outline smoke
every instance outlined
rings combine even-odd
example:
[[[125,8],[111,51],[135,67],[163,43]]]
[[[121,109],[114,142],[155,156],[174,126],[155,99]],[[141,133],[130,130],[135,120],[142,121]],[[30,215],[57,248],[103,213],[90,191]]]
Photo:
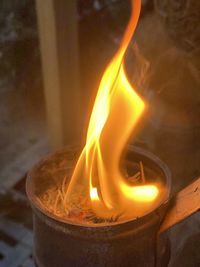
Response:
[[[128,53],[126,64],[127,70],[129,77],[129,78],[135,87],[136,91],[138,91],[138,93],[143,94],[145,93],[145,89],[147,85],[147,81],[150,74],[150,63],[144,55],[143,55],[137,42],[136,42],[130,46]]]

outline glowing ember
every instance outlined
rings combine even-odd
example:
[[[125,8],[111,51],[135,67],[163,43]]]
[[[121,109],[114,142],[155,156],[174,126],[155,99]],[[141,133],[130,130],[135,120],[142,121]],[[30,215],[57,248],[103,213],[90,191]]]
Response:
[[[81,206],[77,199],[77,203],[74,203],[75,195],[87,199],[90,204],[91,208],[98,216],[104,217],[120,214],[132,216],[139,216],[143,215],[155,207],[159,191],[156,185],[144,183],[139,185],[130,184],[120,170],[120,162],[123,151],[134,129],[145,110],[145,103],[137,94],[127,79],[124,66],[124,56],[137,24],[140,12],[141,4],[141,0],[132,1],[133,9],[132,15],[122,41],[120,48],[105,71],[101,81],[89,123],[86,144],[79,158],[65,196],[64,201],[67,207],[74,205]]]

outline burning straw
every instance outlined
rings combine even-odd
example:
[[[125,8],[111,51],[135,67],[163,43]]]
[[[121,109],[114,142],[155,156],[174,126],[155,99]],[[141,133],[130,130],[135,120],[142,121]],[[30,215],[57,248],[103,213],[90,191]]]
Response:
[[[69,177],[65,176],[62,181],[60,185],[53,188],[48,189],[38,200],[43,207],[49,212],[53,214],[63,220],[74,220],[78,222],[93,223],[93,224],[106,223],[114,223],[119,221],[123,213],[118,214],[114,214],[107,218],[100,217],[96,215],[94,210],[91,208],[91,204],[89,199],[87,199],[82,196],[78,195],[74,195],[75,199],[72,204],[68,207],[64,201],[67,189],[68,183],[68,178]],[[145,184],[146,180],[145,176],[144,167],[141,160],[138,165],[138,171],[132,176],[126,178],[132,185],[139,184]],[[76,204],[79,203],[79,205]]]

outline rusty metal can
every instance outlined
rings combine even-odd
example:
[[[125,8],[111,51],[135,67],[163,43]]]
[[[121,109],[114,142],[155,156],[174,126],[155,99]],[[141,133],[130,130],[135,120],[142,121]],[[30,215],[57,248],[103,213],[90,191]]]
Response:
[[[168,167],[156,157],[143,149],[130,147],[126,156],[126,161],[130,169],[131,162],[139,162],[142,160],[144,164],[159,176],[165,188],[165,197],[160,206],[146,215],[140,218],[134,218],[128,221],[122,222],[87,225],[80,223],[69,221],[64,221],[58,218],[44,209],[37,200],[38,195],[49,185],[51,180],[59,179],[68,169],[72,169],[72,165],[78,154],[72,150],[66,149],[51,155],[37,164],[29,174],[27,180],[26,189],[33,211],[34,241],[34,258],[38,267],[49,267],[84,266],[91,267],[96,266],[101,267],[105,266],[126,267],[135,266],[133,267],[155,266],[156,258],[156,239],[157,233],[168,206],[170,197],[171,183],[170,173]],[[63,157],[65,160],[63,164]]]

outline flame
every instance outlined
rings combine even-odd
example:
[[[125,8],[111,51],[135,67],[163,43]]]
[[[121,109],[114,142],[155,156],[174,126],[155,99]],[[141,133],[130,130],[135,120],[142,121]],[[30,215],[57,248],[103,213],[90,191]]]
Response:
[[[74,201],[74,195],[80,195],[84,198],[88,198],[95,213],[104,217],[127,212],[139,215],[148,210],[159,194],[158,188],[154,185],[149,185],[145,184],[137,186],[130,185],[120,171],[120,161],[122,153],[134,129],[145,110],[146,105],[136,92],[129,82],[126,76],[124,64],[124,56],[136,27],[139,17],[141,5],[141,0],[132,1],[133,11],[129,23],[118,51],[106,69],[101,81],[94,105],[89,124],[85,146],[79,158],[65,196],[65,202],[69,204]]]

